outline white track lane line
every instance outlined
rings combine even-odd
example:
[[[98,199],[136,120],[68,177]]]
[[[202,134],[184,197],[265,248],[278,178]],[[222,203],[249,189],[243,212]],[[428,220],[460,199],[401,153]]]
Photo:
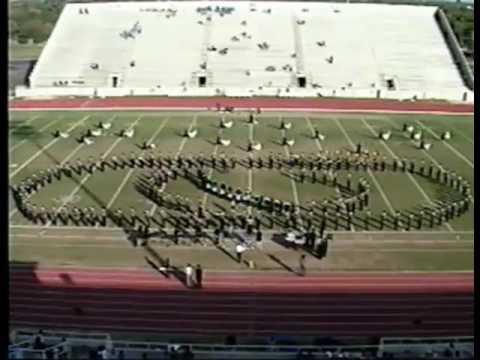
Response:
[[[135,170],[133,167],[132,169],[130,169],[120,185],[117,189],[108,203],[106,207],[108,209],[112,208],[111,207],[114,203],[125,186],[131,176]],[[169,119],[167,117],[162,123],[152,136],[149,138],[148,143],[152,142],[155,138],[163,129],[167,123]]]
[[[395,210],[383,189],[370,169],[367,172],[381,196],[391,213],[393,215],[395,214]],[[335,121],[337,125],[340,129],[352,147],[354,149],[355,145],[345,129],[341,123],[338,119],[339,118],[335,118]]]
[[[407,171],[407,175],[411,180],[412,182],[416,187],[425,199],[426,200],[428,201],[430,205],[435,205],[431,198],[428,196],[424,190],[420,185],[416,179],[408,172]],[[390,153],[393,158],[398,159],[400,158],[393,152],[393,151],[385,142],[381,141],[381,142],[386,150]],[[377,136],[377,134],[373,128],[368,123],[363,117],[362,121],[365,126],[372,134],[372,135]],[[449,231],[454,232],[454,230],[448,222],[445,223],[445,224]]]
[[[28,165],[46,150],[60,140],[60,138],[55,138],[39,150],[14,171],[10,174],[9,179],[11,179]],[[71,132],[73,130],[81,124],[91,116],[87,115],[79,120],[75,123],[68,129],[67,128],[67,132]]]
[[[417,120],[416,123],[422,127],[422,129],[426,130],[427,131],[431,134],[437,139],[439,140],[456,155],[461,159],[467,163],[473,170],[474,168],[474,164],[467,158],[455,148],[452,145],[445,141],[441,140],[441,137],[432,130],[433,129],[428,128],[421,123]]]

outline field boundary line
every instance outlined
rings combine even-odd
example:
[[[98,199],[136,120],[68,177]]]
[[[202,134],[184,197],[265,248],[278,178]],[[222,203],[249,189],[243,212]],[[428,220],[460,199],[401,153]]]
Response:
[[[327,108],[306,108],[281,107],[271,108],[262,108],[262,112],[307,112],[330,113],[364,113],[393,114],[418,114],[435,115],[458,116],[470,116],[474,115],[474,111],[468,112],[442,111],[432,110],[405,110],[377,109],[373,108],[369,109],[349,109]],[[146,106],[142,107],[136,106],[120,106],[114,107],[110,106],[100,107],[57,107],[54,106],[50,107],[31,107],[27,108],[15,107],[9,107],[9,111],[92,111],[212,111],[212,106],[199,106],[195,107],[189,106]],[[251,111],[252,107],[259,107],[252,104],[252,106],[246,107],[235,107],[239,111]]]
[[[474,164],[460,152],[450,144],[447,142],[443,140],[440,139],[442,138],[431,129],[427,127],[423,124],[417,120],[416,119],[416,123],[431,134],[442,143],[456,155],[465,162],[473,169],[474,169]]]
[[[395,210],[392,205],[385,192],[370,169],[369,168],[367,172],[370,177],[374,183],[374,184],[378,190],[382,198],[393,216],[395,214]],[[340,129],[345,137],[352,147],[354,149],[355,145],[345,129],[341,123],[338,118],[335,117],[334,120],[337,125]]]
[[[425,199],[426,200],[431,204],[429,205],[435,205],[431,198],[427,195],[425,191],[414,177],[408,172],[407,171],[407,175]],[[381,142],[386,150],[395,158],[393,159],[399,159],[398,155],[384,142],[382,140]],[[377,135],[375,131],[371,126],[365,119],[366,118],[361,119],[365,127],[375,136]],[[449,231],[454,232],[454,230],[448,222],[446,222],[445,225],[449,230]]]
[[[107,247],[111,248],[128,249],[132,249],[132,244],[128,242],[125,238],[117,237],[93,237],[93,239],[98,239],[99,243],[95,244],[87,244],[79,242],[75,243],[71,242],[60,242],[57,240],[66,239],[74,240],[76,239],[81,240],[85,236],[72,236],[68,237],[56,236],[48,236],[52,239],[41,245],[42,248],[103,248]],[[351,248],[350,244],[345,244],[344,246],[335,248],[330,251],[333,253],[363,253],[361,252],[370,253],[374,252],[383,253],[442,253],[446,252],[457,253],[472,253],[472,249],[463,247],[435,248],[414,248],[410,247],[389,249],[388,247],[383,248],[379,247],[372,248],[366,247]],[[32,247],[39,246],[38,242],[39,238],[34,234],[29,236],[24,236],[27,240],[18,240],[13,243],[9,242],[9,248],[22,247]],[[199,249],[185,247],[179,250],[186,251],[190,249],[194,251]],[[213,246],[207,250],[216,251]],[[276,253],[270,249],[268,253]],[[43,240],[46,238],[40,238]]]
[[[26,160],[25,162],[9,175],[9,179],[11,179],[27,166],[34,160],[39,156],[46,150],[57,142],[61,138],[55,138],[36,152],[33,156]],[[70,132],[88,119],[91,115],[87,115],[82,118],[73,124],[70,128],[65,131]]]

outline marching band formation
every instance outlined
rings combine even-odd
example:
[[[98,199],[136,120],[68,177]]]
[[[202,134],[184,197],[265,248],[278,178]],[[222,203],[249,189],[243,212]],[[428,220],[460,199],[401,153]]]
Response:
[[[208,232],[213,232],[215,244],[238,229],[246,231],[247,235],[254,235],[256,241],[262,241],[264,229],[276,230],[280,229],[291,235],[295,232],[302,234],[306,246],[314,250],[318,238],[325,254],[326,231],[357,228],[368,230],[374,229],[419,230],[425,227],[433,228],[467,212],[474,201],[469,183],[455,172],[436,165],[405,158],[389,159],[375,151],[371,152],[361,143],[357,144],[354,150],[321,151],[316,154],[295,154],[284,156],[272,153],[257,157],[255,152],[262,149],[261,143],[250,140],[247,147],[248,157],[239,158],[222,153],[209,156],[203,154],[183,156],[154,155],[155,144],[143,141],[141,153],[120,154],[107,158],[80,160],[60,164],[32,175],[11,188],[18,209],[24,217],[36,224],[51,225],[98,226],[105,227],[112,223],[125,229],[133,229],[147,238],[155,230],[173,229],[173,239],[176,244],[181,234],[190,234],[195,243]],[[155,214],[145,211],[140,215],[133,207],[127,213],[121,209],[97,208],[93,207],[81,208],[69,203],[50,209],[36,204],[31,200],[31,196],[56,180],[125,168],[146,170],[136,179],[135,189],[160,208]],[[370,210],[370,185],[363,176],[353,178],[354,173],[371,171],[415,174],[450,188],[453,194],[448,201],[437,201],[434,205],[407,212],[395,211],[392,215],[384,211],[374,217]],[[239,166],[251,170],[255,169],[275,171],[299,183],[307,183],[333,187],[337,195],[333,198],[297,204],[244,190],[211,179],[207,172],[213,170],[228,172]],[[219,213],[214,212],[202,203],[196,204],[187,197],[166,193],[166,184],[179,178],[185,179],[202,191],[222,199],[229,203],[230,207]],[[428,150],[432,144],[425,144],[422,131],[411,125],[404,124],[403,130],[412,140],[419,142],[421,150]],[[286,135],[292,124],[283,120],[278,124],[282,134],[281,145],[292,147],[295,143],[294,139],[288,139]],[[83,139],[92,139],[111,127],[111,123],[99,123],[96,129],[88,130]],[[250,111],[246,122],[251,125],[258,125],[258,108],[255,113]],[[314,127],[311,134],[316,141],[323,141],[327,137]],[[222,117],[218,126],[222,129],[229,129],[234,125],[233,120],[227,121]],[[194,139],[198,133],[197,129],[188,128],[182,135]],[[392,131],[380,131],[379,136],[380,141],[389,141]],[[132,128],[121,131],[120,136],[130,138],[135,134]],[[216,145],[229,146],[231,141],[217,136]],[[233,112],[233,107],[222,108],[217,103],[217,111]],[[446,141],[452,137],[448,131],[441,135],[441,141]],[[57,131],[54,136],[65,138],[68,134]],[[347,176],[338,176],[342,172],[346,172]]]

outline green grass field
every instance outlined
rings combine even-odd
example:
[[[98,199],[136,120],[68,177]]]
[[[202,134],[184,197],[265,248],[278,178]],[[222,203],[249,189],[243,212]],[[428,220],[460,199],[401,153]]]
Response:
[[[154,153],[176,155],[224,153],[242,158],[247,157],[246,146],[250,136],[264,145],[258,155],[297,153],[317,153],[320,149],[332,151],[352,148],[359,142],[389,158],[396,156],[433,162],[455,171],[469,181],[474,192],[474,117],[399,115],[282,114],[261,114],[259,125],[251,127],[245,122],[246,114],[225,115],[236,123],[231,129],[224,129],[222,137],[233,140],[229,147],[214,146],[221,115],[212,113],[165,112],[10,112],[10,181],[15,183],[32,174],[63,161],[140,151],[138,144],[151,139],[157,147]],[[470,212],[442,226],[419,233],[390,233],[384,237],[368,236],[359,228],[352,234],[338,234],[326,259],[319,261],[314,258],[309,259],[311,268],[334,270],[473,270],[473,206]],[[10,218],[12,233],[10,237],[11,259],[17,261],[36,261],[49,264],[133,266],[144,266],[143,249],[133,248],[123,235],[114,229],[103,230],[103,235],[88,229],[48,229],[43,233],[20,215],[10,202]],[[137,192],[133,184],[142,171],[125,169],[63,180],[43,189],[33,197],[35,203],[53,207],[68,200],[78,206],[107,206],[114,208],[159,211],[152,203]],[[364,176],[372,186],[371,209],[373,214],[392,210],[407,211],[449,197],[449,191],[418,176],[387,172],[367,174],[353,173],[353,179]],[[335,196],[335,190],[324,185],[294,182],[277,171],[238,168],[224,173],[213,171],[212,177],[233,186],[280,199],[301,203]],[[221,269],[240,267],[216,249],[168,248],[153,244],[154,248],[180,262],[208,259],[209,267]],[[213,210],[228,206],[226,202],[205,194],[185,180],[167,183],[166,193],[188,196],[194,204],[203,201]],[[268,250],[251,252],[249,256],[257,262],[259,269],[280,270],[282,265],[269,261],[266,255],[268,251],[295,265],[297,254],[274,244]],[[112,130],[90,146],[79,144],[74,138],[100,122],[112,120]],[[429,152],[419,150],[402,132],[404,122],[424,129],[425,139],[434,145]],[[287,150],[279,144],[281,133],[278,127],[281,118],[293,124],[288,136],[295,138],[296,144]],[[121,139],[113,134],[136,123],[134,139]],[[193,123],[200,133],[194,140],[185,138],[180,135]],[[389,142],[380,142],[376,135],[379,130],[392,130],[393,136]],[[57,140],[51,135],[54,130],[66,131],[73,128],[70,138]],[[323,142],[316,142],[312,137],[312,126],[327,136]],[[449,142],[441,142],[437,137],[447,129],[454,135]]]

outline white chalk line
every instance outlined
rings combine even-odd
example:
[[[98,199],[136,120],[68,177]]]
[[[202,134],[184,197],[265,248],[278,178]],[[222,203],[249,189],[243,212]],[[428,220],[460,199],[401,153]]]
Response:
[[[407,171],[407,175],[411,180],[412,182],[422,195],[429,203],[431,205],[435,205],[435,204],[432,199],[428,196],[424,190],[415,178],[408,172]],[[393,151],[384,141],[381,142],[385,148],[391,155],[394,159],[399,159],[399,157]],[[367,127],[372,134],[372,135],[377,136],[374,129],[368,123],[363,117],[362,121],[366,128]],[[445,224],[449,231],[453,232],[454,230],[448,222],[445,223]]]
[[[28,159],[20,166],[14,171],[10,174],[9,179],[11,179],[22,170],[46,150],[60,140],[60,138],[55,138],[36,152],[33,156]],[[91,116],[87,115],[76,122],[68,129],[67,128],[67,132],[71,132],[73,130]]]
[[[367,172],[370,177],[374,183],[374,184],[388,208],[391,213],[391,214],[395,214],[395,210],[387,196],[385,192],[370,169]],[[345,136],[352,147],[355,147],[355,145],[338,118],[334,118],[337,125],[341,130],[344,135]]]
[[[111,198],[106,207],[108,209],[110,209],[127,183],[133,173],[135,169],[133,168],[128,171],[128,172],[119,186],[116,191]],[[147,143],[148,143],[152,142],[161,131],[162,131],[169,119],[167,117],[162,123],[152,136],[150,138]],[[140,118],[142,118],[141,115]]]

